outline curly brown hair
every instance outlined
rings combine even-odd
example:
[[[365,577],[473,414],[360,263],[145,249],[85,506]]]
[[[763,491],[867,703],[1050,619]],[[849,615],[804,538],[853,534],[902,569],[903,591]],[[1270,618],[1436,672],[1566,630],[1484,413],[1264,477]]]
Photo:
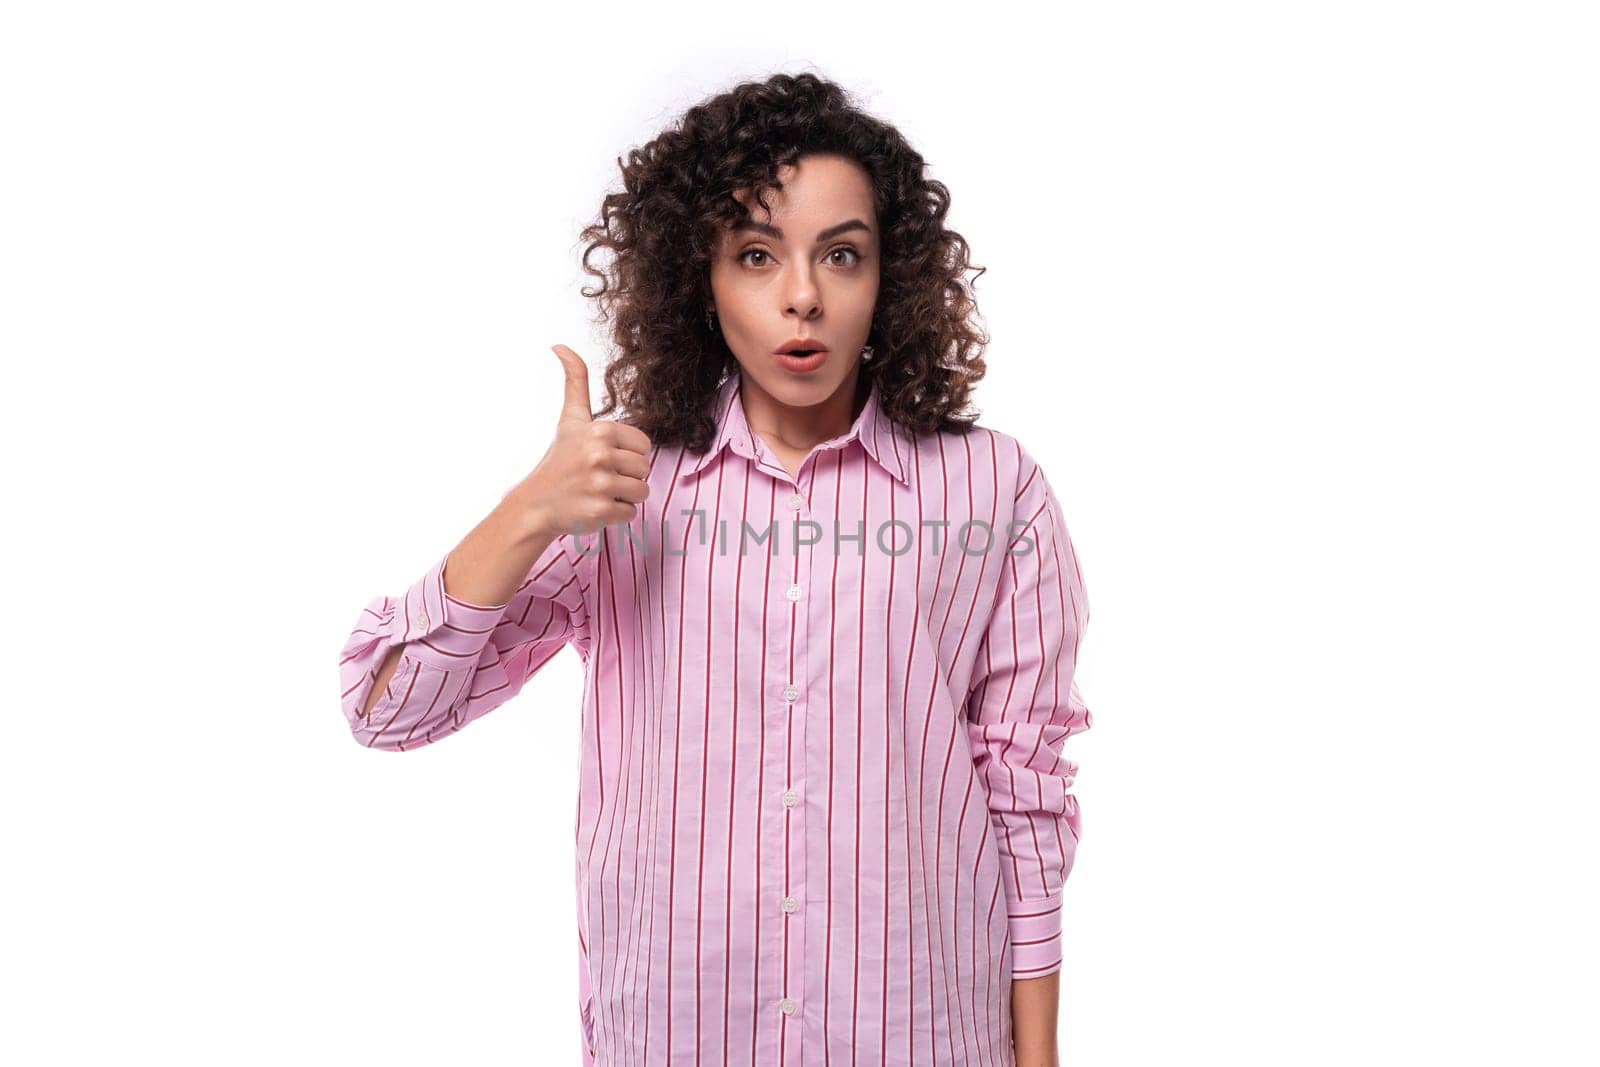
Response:
[[[869,175],[881,233],[881,274],[869,340],[876,353],[859,371],[876,379],[883,410],[911,433],[968,432],[978,416],[964,411],[974,386],[986,372],[981,350],[991,340],[978,325],[972,285],[986,270],[970,264],[968,242],[943,224],[951,202],[947,186],[924,175],[924,159],[894,127],[859,110],[840,86],[809,72],[746,82],[697,104],[654,140],[618,159],[623,189],[604,197],[599,220],[581,231],[583,271],[599,279],[599,287],[580,291],[597,302],[596,324],[611,322],[611,337],[620,352],[604,370],[606,397],[597,417],[618,411],[659,444],[680,443],[697,454],[709,447],[716,429],[710,398],[738,362],[704,312],[711,299],[710,268],[724,227],[751,215],[734,193],[745,190],[765,209],[764,191],[783,188],[777,171],[808,154],[835,154],[855,160]],[[606,249],[613,255],[606,271],[591,265],[590,257]]]

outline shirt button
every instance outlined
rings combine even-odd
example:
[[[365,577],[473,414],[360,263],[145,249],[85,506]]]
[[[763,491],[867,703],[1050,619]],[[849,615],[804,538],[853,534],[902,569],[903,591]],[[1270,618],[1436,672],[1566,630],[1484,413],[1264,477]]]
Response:
[[[797,686],[791,684],[786,686],[783,691],[783,695],[786,701],[793,702],[798,698],[800,692]]]
[[[793,807],[797,802],[797,793],[793,790],[784,791],[783,798],[783,802],[786,807]]]
[[[428,623],[428,618],[426,614],[422,612],[420,612],[415,615],[414,620],[415,625],[420,628],[426,628]]]
[[[798,585],[791,585],[786,592],[786,596],[791,602],[798,601],[802,595],[802,588]]]
[[[796,1004],[794,1000],[785,997],[780,1003],[780,1008],[783,1013],[787,1015],[792,1015],[796,1009]]]
[[[799,511],[802,507],[804,503],[804,498],[798,494],[792,494],[788,499],[788,507],[794,511]]]
[[[787,913],[792,913],[797,910],[798,904],[795,898],[791,896],[787,896],[783,899],[782,906],[783,911]]]

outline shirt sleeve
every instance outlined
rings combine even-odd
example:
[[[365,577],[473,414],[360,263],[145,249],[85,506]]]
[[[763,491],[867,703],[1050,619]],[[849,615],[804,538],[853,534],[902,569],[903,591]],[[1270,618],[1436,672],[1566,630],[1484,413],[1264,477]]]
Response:
[[[1081,827],[1078,802],[1071,792],[1078,764],[1062,755],[1066,739],[1093,724],[1074,677],[1080,642],[1089,618],[1087,597],[1077,557],[1058,502],[1041,468],[1021,446],[1013,525],[996,536],[1009,546],[1004,553],[995,607],[979,648],[966,710],[972,754],[987,791],[1008,909],[1013,979],[1036,978],[1058,970],[1062,961],[1060,932],[1063,887],[1073,865]]]
[[[457,731],[514,696],[532,676],[570,642],[587,660],[590,635],[576,548],[571,537],[564,534],[551,542],[507,604],[496,607],[470,604],[445,593],[444,578],[448,552],[399,597],[378,596],[366,606],[341,651],[340,669],[343,713],[357,742],[386,751],[405,751],[429,744]],[[389,648],[402,645],[399,662],[384,692],[365,715],[361,713]]]

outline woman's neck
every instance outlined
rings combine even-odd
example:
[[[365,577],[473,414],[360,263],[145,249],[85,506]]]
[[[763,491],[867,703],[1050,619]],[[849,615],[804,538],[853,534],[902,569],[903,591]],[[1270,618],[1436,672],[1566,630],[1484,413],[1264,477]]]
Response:
[[[859,415],[866,400],[865,380],[856,366],[833,394],[818,404],[806,407],[796,407],[783,404],[766,391],[748,374],[743,375],[740,391],[747,425],[776,451],[805,455],[818,444],[845,434]]]

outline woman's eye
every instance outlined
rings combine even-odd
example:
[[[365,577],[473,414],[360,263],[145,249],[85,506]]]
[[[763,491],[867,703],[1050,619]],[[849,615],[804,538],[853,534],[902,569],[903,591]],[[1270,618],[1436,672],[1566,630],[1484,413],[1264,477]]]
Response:
[[[846,253],[851,257],[846,263],[835,265],[852,266],[861,259],[859,252],[851,246],[842,246],[830,251],[826,258],[831,259],[838,254]],[[760,266],[761,264],[750,261],[747,257],[756,256],[768,257],[766,250],[758,248],[744,250],[736,259],[742,263],[748,263],[753,266]]]

